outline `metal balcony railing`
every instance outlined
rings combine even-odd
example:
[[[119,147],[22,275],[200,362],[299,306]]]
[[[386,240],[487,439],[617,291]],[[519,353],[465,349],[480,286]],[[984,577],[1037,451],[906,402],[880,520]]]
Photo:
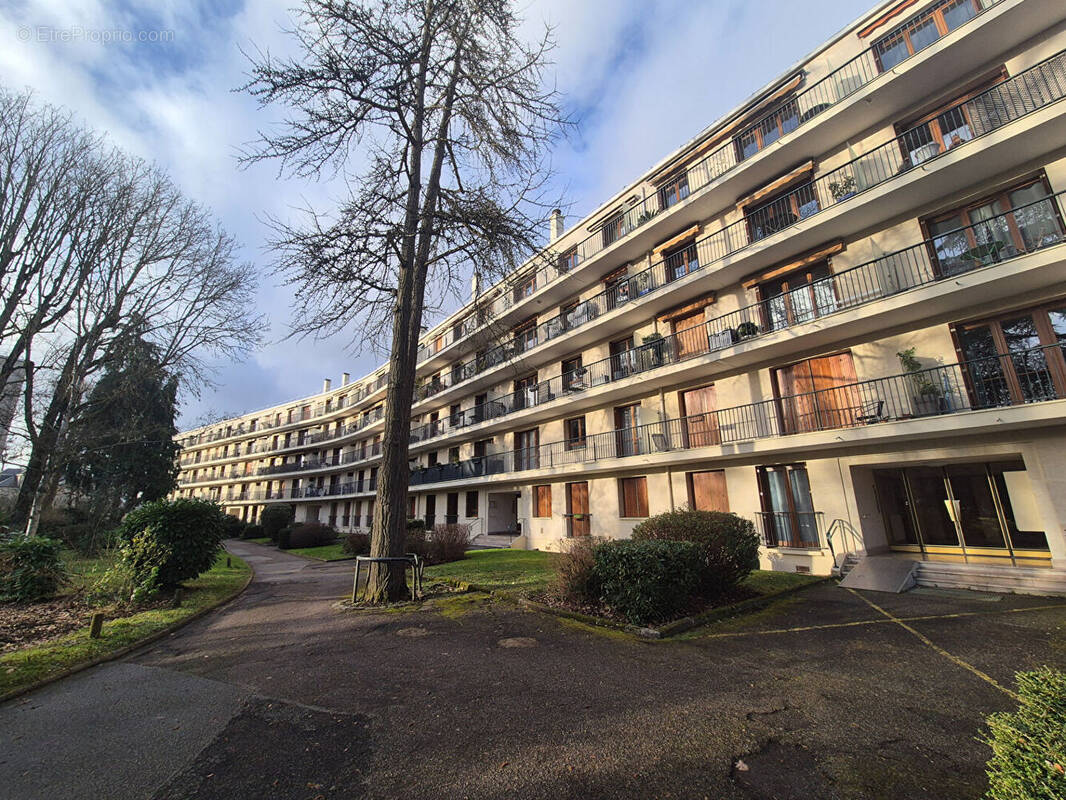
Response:
[[[911,170],[1000,127],[1066,97],[1066,50],[1003,82],[946,110],[944,114],[963,113],[970,120],[968,133],[943,150],[937,145],[916,147],[919,133],[927,128],[925,122],[868,152],[755,208],[739,220],[696,241],[596,295],[514,337],[509,338],[429,384],[419,387],[417,399],[426,399],[573,330],[614,309],[660,290],[682,277],[709,266],[826,209]]]
[[[628,350],[516,391],[497,395],[476,406],[411,429],[411,444],[419,443],[467,426],[504,416],[658,368],[730,348],[740,342],[757,339],[774,332],[865,305],[903,292],[1066,242],[1058,202],[1065,193],[1057,193],[972,225],[947,232],[729,313]],[[1012,226],[1020,234],[1020,240],[1010,236]]]
[[[884,377],[734,407],[515,450],[464,461],[411,470],[411,485],[421,485],[660,453],[794,435],[801,433],[871,426],[876,424],[990,408],[1042,402],[1066,397],[1066,389],[1055,375],[1066,374],[1063,343]]]
[[[755,513],[755,523],[765,546],[773,548],[820,549],[824,538],[824,516],[822,512],[814,511],[765,511]]]
[[[869,48],[814,83],[783,100],[702,158],[679,168],[685,198],[692,196],[783,136],[793,132],[869,84],[884,71],[875,53]],[[661,191],[619,212],[583,240],[558,255],[551,251],[541,255],[545,265],[511,277],[497,288],[499,296],[480,307],[479,313],[488,317],[498,316],[526,296],[565,276],[574,268],[648,222],[673,204]],[[474,317],[466,319],[422,345],[418,352],[418,364],[479,328],[483,322]],[[1003,0],[982,0],[982,8],[974,17],[999,4]],[[924,45],[913,52],[894,61],[893,67],[911,58],[928,45]],[[519,292],[516,300],[516,287],[528,287],[530,292]]]

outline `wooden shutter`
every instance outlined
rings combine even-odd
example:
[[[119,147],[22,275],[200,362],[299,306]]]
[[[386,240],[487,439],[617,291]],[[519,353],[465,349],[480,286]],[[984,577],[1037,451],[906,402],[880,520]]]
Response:
[[[551,509],[552,505],[550,485],[538,485],[534,487],[534,497],[535,509],[534,516],[539,517],[552,517]]]
[[[685,419],[683,424],[687,439],[686,446],[691,447],[711,446],[720,443],[719,427],[718,423],[716,389],[714,385],[681,392],[681,409]]]
[[[728,496],[724,470],[715,470],[689,473],[690,502],[695,510],[729,512]]]
[[[631,478],[622,478],[623,517],[644,517],[648,516],[647,486],[645,477],[635,477]]]

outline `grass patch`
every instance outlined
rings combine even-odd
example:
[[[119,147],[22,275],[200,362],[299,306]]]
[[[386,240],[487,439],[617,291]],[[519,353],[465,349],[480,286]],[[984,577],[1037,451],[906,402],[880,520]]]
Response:
[[[23,649],[0,656],[0,695],[26,686],[83,663],[111,653],[133,644],[222,600],[244,585],[250,573],[248,565],[238,557],[223,553],[211,569],[194,580],[186,582],[184,600],[180,608],[158,608],[140,611],[118,619],[105,620],[100,639],[89,639],[87,628],[43,645]],[[72,583],[91,581],[98,570],[106,570],[109,559],[72,558],[70,564],[76,570],[72,576]],[[226,567],[227,556],[232,564]]]
[[[269,537],[256,537],[258,538],[245,539],[240,541],[245,541],[257,544],[266,545],[270,545],[274,541]]]
[[[468,551],[465,558],[459,561],[427,567],[425,573],[426,580],[441,579],[472,584],[484,589],[507,594],[522,595],[545,590],[555,578],[550,553],[530,550],[494,549]]]
[[[822,577],[789,572],[756,570],[751,573],[748,578],[739,585],[759,595],[766,595],[773,594],[800,586],[824,580]]]
[[[344,552],[342,542],[337,542],[332,544],[312,547],[298,548],[293,548],[283,551],[289,553],[312,558],[324,561],[332,561],[352,559],[355,557],[348,553]]]

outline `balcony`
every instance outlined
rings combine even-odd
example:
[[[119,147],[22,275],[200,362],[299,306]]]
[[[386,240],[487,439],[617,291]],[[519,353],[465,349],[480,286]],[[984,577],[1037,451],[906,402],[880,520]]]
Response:
[[[882,56],[869,48],[805,89],[790,96],[739,131],[702,158],[681,168],[684,176],[684,199],[691,197],[781,138],[797,130],[865,87],[886,71],[879,60]],[[676,203],[658,191],[642,201],[620,211],[585,238],[554,258],[551,253],[542,254],[545,265],[500,284],[495,300],[479,308],[478,313],[498,317],[529,295],[564,277],[578,266],[644,225]],[[420,346],[416,360],[420,364],[479,328],[482,323],[469,319]],[[983,0],[981,11],[956,25],[951,32],[963,27],[974,18],[1000,4],[1003,0]],[[894,68],[915,56],[935,38],[909,54],[896,54],[891,62]],[[516,299],[514,288],[519,284],[531,288]]]
[[[689,416],[506,452],[456,463],[412,470],[410,482],[413,486],[548,468],[588,465],[601,461],[659,454],[823,431],[858,428],[928,417],[936,417],[978,410],[1039,403],[1066,398],[1066,342],[1056,345],[1017,350],[981,359],[925,369]]]
[[[511,336],[460,369],[438,379],[418,393],[418,400],[427,399],[582,326],[610,311],[664,289],[676,280],[725,260],[771,236],[901,175],[909,172],[1012,122],[1066,97],[1066,52],[1061,52],[1015,76],[942,112],[969,119],[965,135],[945,150],[919,144],[925,124],[909,130],[882,145],[750,211],[743,218],[700,239],[557,316],[539,323],[517,343]]]
[[[412,429],[410,442],[416,444],[476,424],[505,416],[659,368],[723,351],[740,343],[756,340],[772,333],[880,301],[903,292],[956,277],[967,272],[997,264],[1066,242],[1058,207],[1064,192],[1046,197],[967,227],[956,229],[718,317],[701,324],[652,341],[517,391],[498,395],[477,406]],[[1010,229],[1019,231],[1019,239],[1009,236]]]

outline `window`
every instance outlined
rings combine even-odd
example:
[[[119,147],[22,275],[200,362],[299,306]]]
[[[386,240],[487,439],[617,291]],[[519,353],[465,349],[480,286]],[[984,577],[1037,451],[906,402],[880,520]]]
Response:
[[[416,517],[417,505],[417,497],[414,495],[408,495],[408,518],[412,519]],[[357,506],[357,507],[361,505],[361,501]]]
[[[514,381],[513,388],[514,407],[516,410],[536,406],[538,401],[538,397],[537,374],[533,374]]]
[[[627,276],[627,269],[624,267],[611,273],[604,278],[604,291],[607,311],[609,311],[629,301],[630,297],[629,284]]]
[[[920,51],[975,16],[991,0],[942,0],[930,8],[907,21],[873,43],[871,48],[880,71],[889,70],[910,56]]]
[[[665,253],[663,259],[666,281],[670,282],[683,277],[699,268],[699,264],[696,244],[694,241],[689,244]]]
[[[539,463],[538,452],[539,432],[537,428],[516,432],[514,440],[515,470],[537,469]]]
[[[534,497],[534,509],[533,516],[543,518],[552,516],[551,485],[537,485],[533,487]]]
[[[758,122],[745,130],[734,139],[737,160],[741,161],[752,156],[798,127],[799,123],[798,106],[795,98],[789,98],[776,109],[764,117]]]
[[[467,491],[465,499],[465,516],[468,518],[474,518],[478,517],[479,509],[479,497],[477,491]]]
[[[769,331],[776,330],[807,322],[836,310],[835,288],[831,279],[832,274],[828,262],[822,261],[758,284],[756,288],[757,296],[762,303],[763,326]]]
[[[665,210],[675,204],[688,197],[690,192],[689,188],[687,171],[683,170],[667,179],[658,189],[658,193],[661,210]]]
[[[590,310],[589,303],[576,300],[562,306],[560,315],[562,320],[562,326],[564,330],[578,327],[589,321],[590,317]]]
[[[564,252],[558,259],[557,264],[557,268],[560,273],[566,273],[577,267],[581,263],[581,258],[577,245]]]
[[[941,276],[951,276],[1061,242],[1065,231],[1045,178],[1041,176],[980,199],[961,208],[953,210],[924,221],[932,246],[936,269]]]
[[[522,323],[514,329],[514,343],[515,351],[519,353],[523,352],[537,345],[537,332],[536,319],[532,318]]]
[[[914,119],[896,125],[896,130],[900,132],[899,141],[905,167],[915,166],[974,137],[975,130],[971,116],[975,105],[966,101],[1006,79],[1005,71],[1001,69],[993,79],[983,81],[977,86],[928,112]]]
[[[809,178],[806,182],[754,207],[745,214],[750,241],[758,241],[788,227],[820,210],[820,206],[816,189]]]
[[[759,515],[767,546],[813,548],[821,546],[818,528],[820,513],[814,510],[808,475],[804,464],[762,467],[756,468],[762,509]]]
[[[646,477],[639,477],[619,478],[620,512],[624,518],[645,517],[649,515],[648,506]]]
[[[601,231],[602,243],[605,248],[617,240],[623,237],[627,232],[625,224],[625,216],[624,212],[620,211],[617,215],[603,224]]]
[[[513,293],[514,302],[516,303],[531,296],[536,289],[536,275],[533,274],[520,279],[514,288]]]
[[[617,380],[628,376],[632,373],[637,371],[636,351],[634,347],[632,336],[611,342],[609,348],[612,378]]]
[[[640,454],[639,404],[632,404],[626,406],[616,407],[614,411],[616,435],[616,456],[620,457]]]
[[[584,448],[586,443],[586,433],[585,417],[581,416],[564,420],[565,449],[569,451],[577,449]]]
[[[438,453],[435,451],[429,453],[427,458],[428,466],[432,467],[438,465]]]
[[[971,404],[975,408],[1022,404],[1066,397],[1066,361],[1062,352],[1066,344],[1066,299],[1042,309],[1014,312],[992,320],[955,325],[955,335],[960,352],[966,363],[964,373]]]
[[[586,371],[582,364],[582,358],[580,355],[573,358],[562,361],[561,367],[562,377],[562,387],[564,391],[574,391],[587,388],[586,377]]]

